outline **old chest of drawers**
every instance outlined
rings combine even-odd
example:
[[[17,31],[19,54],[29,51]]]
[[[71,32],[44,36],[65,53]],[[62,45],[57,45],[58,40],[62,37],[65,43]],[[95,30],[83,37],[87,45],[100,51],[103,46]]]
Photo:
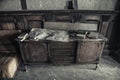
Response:
[[[90,38],[86,36],[85,38],[75,37],[70,37],[70,35],[68,41],[62,41],[48,40],[47,36],[46,38],[42,40],[43,39],[37,40],[39,41],[34,40],[35,38],[33,40],[28,38],[23,41],[19,40],[17,41],[19,42],[22,55],[22,56],[24,63],[28,64],[31,63],[40,63],[49,62],[55,64],[67,64],[84,63],[93,63],[98,64],[99,60],[101,57],[104,46],[106,39],[106,38],[101,35],[97,35],[99,36],[96,38]],[[37,38],[42,38],[40,37],[44,35],[42,35],[38,37],[38,35],[37,34]],[[46,32],[46,29],[40,29],[41,32],[41,30],[43,31],[45,30]],[[52,38],[52,39],[56,36],[50,38]],[[45,32],[44,34],[46,35]],[[57,34],[56,32],[55,35]],[[50,31],[49,29],[48,31]]]

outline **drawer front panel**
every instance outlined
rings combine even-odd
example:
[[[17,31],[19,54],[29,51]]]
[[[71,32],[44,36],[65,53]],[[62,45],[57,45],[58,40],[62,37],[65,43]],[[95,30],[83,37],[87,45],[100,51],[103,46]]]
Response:
[[[47,51],[45,43],[40,42],[42,43],[37,42],[39,43],[35,42],[32,42],[34,43],[26,43],[24,46],[24,50],[23,48],[24,52],[23,50],[23,56],[25,56],[25,60],[28,62],[46,62],[47,60]]]
[[[49,45],[50,45],[51,48],[73,48],[77,45],[76,44],[75,42],[53,42],[51,41]]]
[[[100,57],[102,48],[103,48],[103,43],[101,42],[93,42],[95,41],[91,42],[87,41],[89,42],[78,43],[77,57],[77,62],[80,63],[78,62],[83,63],[95,61]]]
[[[52,63],[59,64],[69,64],[74,63],[75,59],[76,51],[76,42],[53,42],[51,41],[48,45],[49,55],[50,53],[50,59]]]

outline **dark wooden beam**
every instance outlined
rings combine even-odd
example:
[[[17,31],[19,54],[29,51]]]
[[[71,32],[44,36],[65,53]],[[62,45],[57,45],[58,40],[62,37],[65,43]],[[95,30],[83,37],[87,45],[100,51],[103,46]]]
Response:
[[[27,7],[26,0],[21,0],[21,5],[23,10],[27,10]]]
[[[115,10],[120,11],[120,0],[117,0],[115,7]]]
[[[104,11],[100,10],[102,11],[92,10],[18,10],[16,11],[0,11],[0,15],[29,15],[27,14],[32,15],[33,15],[37,14],[35,15],[40,14],[74,14],[72,13],[76,14],[74,13],[79,14],[84,14],[88,15],[86,14],[91,15],[115,15],[119,13],[120,13],[120,11]]]

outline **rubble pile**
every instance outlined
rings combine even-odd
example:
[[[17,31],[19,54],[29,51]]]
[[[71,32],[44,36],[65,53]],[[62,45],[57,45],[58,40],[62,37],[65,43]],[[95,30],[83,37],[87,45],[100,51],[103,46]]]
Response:
[[[29,38],[31,40],[39,41],[40,40],[51,40],[56,41],[67,42],[69,39],[69,35],[67,31],[56,30],[44,29],[33,28],[30,32],[29,35],[28,39]]]

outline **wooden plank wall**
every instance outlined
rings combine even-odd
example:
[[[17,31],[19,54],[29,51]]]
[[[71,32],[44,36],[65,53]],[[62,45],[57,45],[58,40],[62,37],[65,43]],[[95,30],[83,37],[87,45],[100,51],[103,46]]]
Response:
[[[101,24],[99,28],[99,32],[105,36],[106,36],[110,20],[112,21],[113,18],[112,17],[111,18],[112,14],[110,11],[111,14],[107,16],[108,17],[103,16],[105,12],[104,11],[102,16],[100,11],[100,15],[97,11],[96,14],[93,10],[92,14],[89,14],[88,15],[87,11],[83,12],[83,13],[78,15],[77,13],[68,12],[64,11],[60,14],[58,10],[58,13],[52,14],[54,13],[49,13],[49,12],[48,10],[46,14],[43,10],[44,13],[38,13],[38,11],[34,11],[30,13],[26,11],[20,12],[22,11],[14,12],[13,10],[13,14],[11,11],[10,14],[6,15],[3,15],[7,13],[7,12],[1,15],[0,18],[0,32],[4,31],[4,36],[6,36],[15,31],[16,31],[15,33],[11,35],[11,38],[5,38],[3,39],[2,35],[0,35],[0,39],[2,43],[6,43],[1,45],[0,46],[4,47],[2,48],[0,48],[5,50],[9,52],[11,52],[13,48],[15,53],[17,51],[16,48],[18,48],[18,45],[14,39],[22,32],[29,32],[31,28],[44,28],[43,26],[45,21],[50,21],[55,22],[53,21],[62,22],[67,22],[74,23],[75,21],[78,22],[90,22],[99,21],[99,24]],[[13,47],[10,46],[10,48],[8,45],[12,45]],[[9,33],[6,32],[10,31],[9,32]],[[87,14],[83,14],[86,13],[87,13]],[[14,44],[15,43],[17,44]],[[7,48],[6,46],[7,45]]]

